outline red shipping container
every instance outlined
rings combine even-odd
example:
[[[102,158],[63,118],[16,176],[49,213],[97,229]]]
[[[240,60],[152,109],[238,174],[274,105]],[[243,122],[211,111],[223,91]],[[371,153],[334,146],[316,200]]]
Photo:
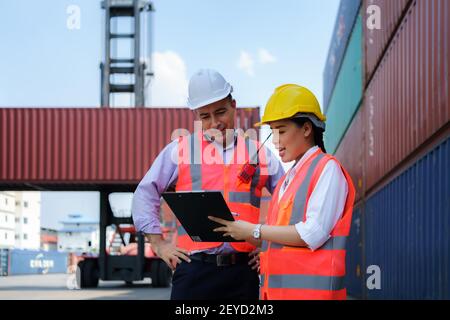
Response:
[[[171,134],[175,129],[184,128],[191,132],[193,131],[194,113],[186,108],[146,108],[140,109],[92,108],[0,108],[0,186],[9,186],[29,188],[29,184],[49,187],[55,191],[62,186],[69,190],[75,186],[96,191],[101,185],[136,185],[142,178],[158,154],[171,140]],[[252,127],[259,119],[259,108],[238,108],[236,125],[245,130]]]
[[[450,106],[449,99],[450,83],[449,74],[450,54],[449,49],[450,19],[450,3],[446,0],[416,0],[409,10],[366,91],[364,99],[365,115],[366,145],[365,165],[367,192],[384,177],[395,170],[404,160],[448,123],[450,118]]]
[[[391,38],[397,27],[401,21],[401,18],[405,10],[411,4],[412,0],[364,0],[362,11],[366,19],[363,19],[365,50],[365,83],[367,83],[375,70],[379,61],[382,57],[385,49],[388,45]],[[381,29],[369,30],[365,22],[370,16],[367,13],[367,9],[372,5],[377,5],[380,9],[380,15]]]
[[[364,107],[361,107],[356,114],[344,137],[335,153],[335,156],[341,163],[350,175],[356,190],[355,204],[364,195],[363,174],[364,139],[364,133],[363,129],[364,121]]]

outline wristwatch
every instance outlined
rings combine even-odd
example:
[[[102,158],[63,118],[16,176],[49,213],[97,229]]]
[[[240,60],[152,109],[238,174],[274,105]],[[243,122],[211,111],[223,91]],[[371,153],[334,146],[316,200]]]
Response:
[[[261,237],[261,230],[262,224],[257,224],[254,230],[253,231],[253,237],[256,239],[260,239]]]

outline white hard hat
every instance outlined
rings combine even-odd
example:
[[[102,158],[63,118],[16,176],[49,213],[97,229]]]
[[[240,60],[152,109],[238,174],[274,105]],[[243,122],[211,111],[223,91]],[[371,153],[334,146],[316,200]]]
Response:
[[[194,110],[207,105],[221,100],[227,97],[233,91],[232,87],[219,72],[211,69],[201,69],[193,75],[190,80],[188,89],[189,93],[188,101],[188,105],[191,110]]]

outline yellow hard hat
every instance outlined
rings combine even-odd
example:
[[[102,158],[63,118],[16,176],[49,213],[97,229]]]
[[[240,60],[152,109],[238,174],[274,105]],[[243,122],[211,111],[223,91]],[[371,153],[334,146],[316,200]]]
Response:
[[[296,117],[299,114],[303,115],[312,114],[321,122],[324,124],[326,117],[322,114],[319,103],[313,93],[305,87],[293,84],[288,84],[277,87],[267,103],[261,122],[255,124],[255,126],[260,126],[274,121],[292,118]]]

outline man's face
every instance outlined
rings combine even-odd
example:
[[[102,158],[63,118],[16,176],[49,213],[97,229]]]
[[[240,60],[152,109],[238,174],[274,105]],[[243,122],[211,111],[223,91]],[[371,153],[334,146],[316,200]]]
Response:
[[[202,123],[203,130],[213,132],[216,130],[220,131],[222,135],[222,137],[226,137],[226,129],[234,129],[234,120],[235,116],[236,104],[235,100],[228,98],[226,98],[221,100],[205,106],[200,108],[196,110],[197,117],[199,118]],[[209,130],[214,128],[215,130]]]

